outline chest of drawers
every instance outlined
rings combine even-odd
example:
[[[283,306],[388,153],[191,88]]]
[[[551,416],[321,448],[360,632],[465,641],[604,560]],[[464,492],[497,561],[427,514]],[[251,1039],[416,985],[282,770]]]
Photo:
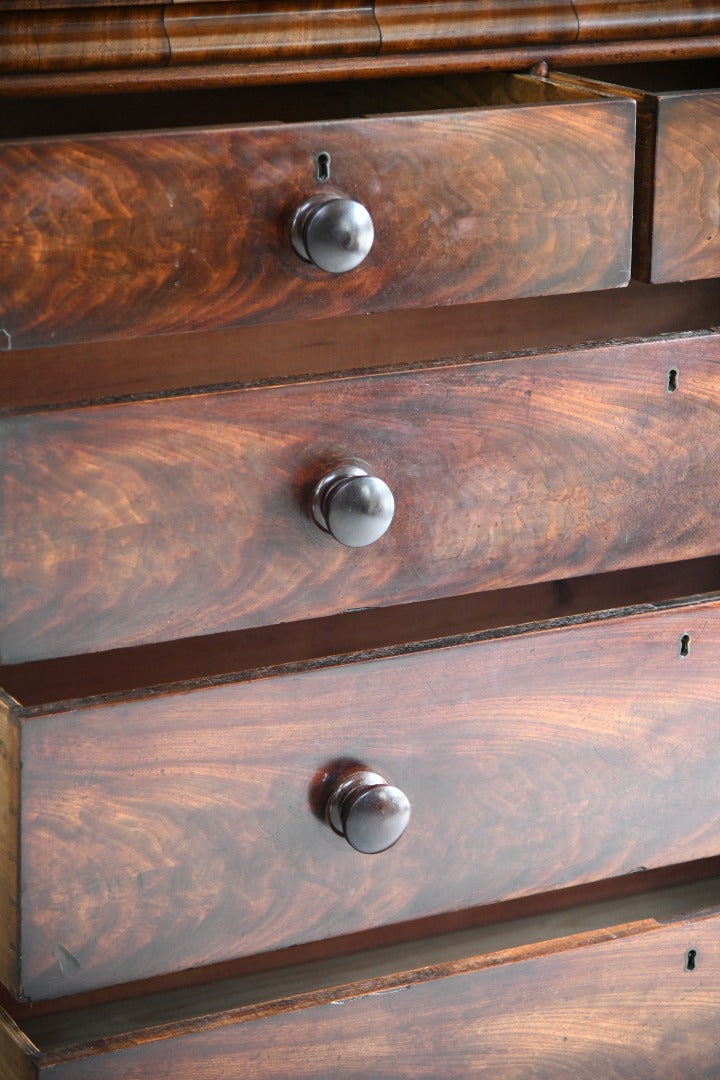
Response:
[[[720,366],[720,14],[712,3],[474,5],[470,4],[194,4],[36,8],[7,0],[0,15],[4,140],[0,144],[2,337],[0,456],[0,889],[0,1079],[299,1077],[717,1077],[720,968],[719,666]]]

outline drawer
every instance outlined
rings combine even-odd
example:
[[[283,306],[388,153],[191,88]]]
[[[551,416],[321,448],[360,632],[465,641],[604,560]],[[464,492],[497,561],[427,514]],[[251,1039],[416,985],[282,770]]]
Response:
[[[638,109],[638,132],[633,275],[653,283],[720,277],[720,76],[716,59],[698,63],[638,65],[630,69],[596,69],[594,83],[602,93],[614,92],[636,98]],[[572,85],[587,86],[588,82],[572,80]]]
[[[369,87],[288,88],[282,101],[268,91],[239,90],[214,111],[212,96],[195,95],[185,110],[198,128],[103,132],[103,126],[133,124],[151,128],[159,105],[144,99],[131,115],[103,114],[97,103],[65,107],[65,123],[91,132],[7,139],[0,148],[2,328],[6,348],[217,328],[251,322],[295,319],[609,288],[627,284],[630,263],[635,107],[633,100],[602,100],[584,91],[549,89],[530,76],[398,81]],[[362,205],[374,224],[374,241],[364,261],[349,272],[334,273],[298,256],[289,241],[295,212],[312,200],[300,231],[321,265],[347,266],[348,248],[359,257],[371,241],[367,217],[345,205],[319,210],[338,197]],[[4,130],[47,132],[52,109],[36,111],[24,127],[20,103]],[[173,96],[170,123],[182,124],[183,97]],[[275,124],[286,115],[308,120]],[[237,123],[260,115],[260,123]]]
[[[718,692],[720,687],[720,601],[712,594],[704,598],[531,624],[514,632],[497,630],[284,667],[156,690],[30,705],[5,697],[0,764],[11,800],[2,820],[2,878],[6,883],[1,982],[30,1000],[59,996],[451,911],[717,855],[720,849]],[[326,810],[334,800],[353,845],[326,823]],[[374,785],[370,819],[348,814]],[[398,834],[397,843],[373,856],[355,849],[382,846]],[[374,814],[389,831],[377,835]],[[356,778],[365,769],[382,779]],[[412,806],[409,825],[402,797]]]
[[[273,386],[21,413],[0,419],[0,490],[4,503],[4,545],[0,577],[4,614],[0,643],[2,663],[14,663],[286,622],[379,605],[396,604],[714,554],[718,550],[720,427],[720,335],[703,334],[381,374],[290,382]],[[394,494],[395,516],[384,535],[366,547],[348,547],[317,526],[310,511],[313,491],[338,463],[361,459]],[[387,515],[387,504],[369,494],[359,523],[379,510]]]
[[[339,1076],[361,1080],[445,1075],[455,1080],[492,1076],[510,1080],[565,1075],[589,1080],[601,1065],[606,1080],[653,1076],[666,1080],[716,1080],[720,1065],[715,1023],[720,1005],[720,928],[718,880],[699,883],[526,919],[367,953],[363,956],[162,994],[14,1022],[0,1012],[0,1047],[6,1080],[97,1080],[214,1080],[231,1075],[264,1080],[327,1080]]]

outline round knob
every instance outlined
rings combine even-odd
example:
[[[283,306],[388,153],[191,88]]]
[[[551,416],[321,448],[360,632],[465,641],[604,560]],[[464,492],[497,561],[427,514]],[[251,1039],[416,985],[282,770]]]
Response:
[[[397,842],[404,832],[410,819],[411,810],[408,798],[401,790],[387,783],[385,779],[377,773],[359,769],[341,778],[331,793],[327,806],[327,820],[336,833],[345,837],[353,848],[363,853],[378,853],[387,849]]]
[[[313,490],[311,506],[313,516],[317,524],[341,543],[350,547],[362,547],[373,543],[386,532],[393,518],[395,505],[393,496],[387,484],[381,479],[371,474],[371,468],[366,462],[354,461],[339,465],[321,479]]]
[[[303,203],[293,216],[290,232],[292,245],[301,258],[330,273],[342,273],[351,270],[360,264],[368,254],[374,241],[374,228],[369,212],[363,205],[351,199],[336,197],[316,196]]]

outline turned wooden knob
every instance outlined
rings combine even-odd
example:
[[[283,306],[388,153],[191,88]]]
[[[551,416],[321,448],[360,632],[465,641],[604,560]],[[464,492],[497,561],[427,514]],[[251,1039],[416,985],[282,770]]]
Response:
[[[301,205],[293,216],[290,228],[290,237],[294,249],[301,258],[330,273],[344,273],[358,266],[368,255],[374,241],[374,230],[371,217],[367,209],[360,203],[351,199],[339,197],[313,196]]]
[[[387,849],[397,842],[404,832],[410,819],[411,809],[407,796],[398,788],[388,783],[381,775],[365,769],[359,769],[341,777],[331,792],[327,805],[326,814],[328,822],[337,834],[343,836],[354,849],[363,853],[378,853]]]
[[[354,460],[336,466],[317,483],[312,493],[311,504],[312,515],[317,524],[342,544],[352,547],[364,547],[375,542],[387,531],[393,519],[395,506],[393,495],[387,484],[377,476],[372,475],[371,467],[365,462]]]

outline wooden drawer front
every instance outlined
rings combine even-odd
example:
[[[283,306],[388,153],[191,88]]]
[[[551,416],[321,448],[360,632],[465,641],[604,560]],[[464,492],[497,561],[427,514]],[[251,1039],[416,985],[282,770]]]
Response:
[[[653,171],[648,180],[648,189],[641,204],[646,232],[641,238],[638,269],[641,277],[652,282],[679,281],[720,276],[720,90],[701,92],[658,95],[653,116],[655,128]],[[645,159],[649,168],[651,162],[648,154]],[[643,124],[647,129],[648,121],[643,117]]]
[[[331,1080],[336,1077],[370,1080],[447,1076],[456,1080],[490,1076],[510,1080],[564,1076],[592,1080],[599,1067],[606,1080],[655,1077],[659,1080],[716,1080],[720,1067],[716,1025],[720,1002],[720,925],[716,896],[712,913],[669,920],[650,918],[547,940],[531,938],[527,945],[511,944],[523,929],[496,928],[480,954],[348,981],[369,962],[350,961],[334,986],[323,978],[318,989],[302,991],[303,971],[280,973],[257,1002],[238,979],[222,990],[213,986],[196,989],[193,1015],[179,994],[90,1010],[65,1019],[28,1021],[23,1031],[0,1019],[0,1049],[5,1049],[5,1078],[19,1080],[37,1076],[54,1080],[217,1080],[229,1076],[252,1076],[254,1080]],[[570,912],[565,920],[570,927],[579,913]],[[223,998],[224,1008],[207,1014]],[[423,948],[418,946],[416,962],[422,963]]]
[[[635,103],[628,101],[588,101],[288,125],[25,140],[0,147],[0,179],[3,313],[2,334],[7,348],[224,327],[237,324],[609,288],[627,283],[629,272]],[[300,260],[289,245],[290,216],[309,196],[341,194],[363,202],[375,221],[375,243],[364,264],[349,273],[332,275]],[[331,154],[331,180],[323,185],[315,179],[316,157],[321,151]]]
[[[720,689],[720,601],[706,602],[448,647],[115,703],[88,702],[6,718],[8,730],[20,720],[20,957],[4,981],[31,998],[51,997],[465,907],[714,855],[720,853],[718,693]],[[349,759],[371,767],[408,794],[413,814],[406,833],[393,848],[376,856],[360,855],[321,820],[321,787]]]
[[[615,78],[622,80],[623,74],[612,73],[593,82],[566,76],[551,76],[556,85],[580,89],[595,85],[599,92],[635,97],[638,108],[638,127],[633,274],[643,280],[656,283],[720,277],[720,89],[660,89],[664,84],[670,87],[681,76],[670,65],[669,72],[661,66],[657,75],[651,66],[623,73],[631,80],[634,74],[638,81],[627,86],[613,85]],[[706,86],[713,80],[720,84],[717,59],[713,59],[700,66],[691,66],[684,78],[690,84],[695,79]],[[655,88],[633,89],[644,82]]]
[[[392,604],[713,554],[718,551],[720,428],[720,335],[706,335],[414,371],[11,416],[0,423],[5,542],[1,585],[5,623],[0,639],[2,662],[12,663],[307,618],[356,608]],[[346,457],[366,459],[395,493],[396,516],[384,537],[366,548],[345,548],[314,525],[307,508],[311,490],[331,463]]]

